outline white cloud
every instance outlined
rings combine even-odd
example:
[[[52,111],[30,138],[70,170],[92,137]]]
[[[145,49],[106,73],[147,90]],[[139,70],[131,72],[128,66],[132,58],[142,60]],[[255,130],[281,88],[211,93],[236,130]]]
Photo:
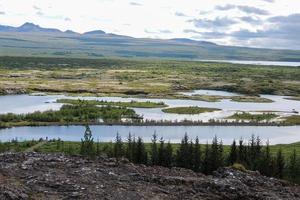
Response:
[[[43,27],[49,27],[58,28],[62,30],[73,30],[79,32],[83,32],[100,29],[105,31],[114,33],[118,30],[118,34],[122,34],[137,37],[146,37],[177,38],[182,37],[202,39],[223,44],[237,44],[238,41],[234,41],[226,36],[222,37],[220,33],[222,31],[227,34],[241,30],[247,30],[250,32],[267,29],[270,24],[266,19],[277,16],[287,16],[294,13],[300,13],[300,1],[292,0],[253,0],[249,1],[233,0],[187,0],[183,1],[175,0],[82,0],[75,1],[71,0],[26,0],[26,4],[18,0],[0,0],[1,5],[0,10],[6,13],[0,15],[0,24],[18,26],[26,22],[32,22],[38,24]],[[214,37],[201,37],[201,32],[206,33],[213,32]],[[262,41],[261,46],[265,45]],[[227,24],[231,26],[223,26]],[[219,27],[223,28],[221,31]]]

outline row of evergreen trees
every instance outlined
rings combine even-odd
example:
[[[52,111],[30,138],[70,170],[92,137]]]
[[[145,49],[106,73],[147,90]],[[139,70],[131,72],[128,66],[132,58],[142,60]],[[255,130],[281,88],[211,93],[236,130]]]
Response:
[[[89,127],[85,133],[85,139],[82,140],[80,151],[82,155],[93,156],[97,154],[105,153],[116,158],[118,160],[123,157],[124,157],[135,163],[149,165],[157,165],[167,167],[180,167],[189,169],[206,174],[210,174],[219,168],[219,167],[230,166],[236,163],[242,164],[246,169],[253,170],[258,170],[261,174],[272,177],[285,178],[294,181],[300,180],[300,161],[297,157],[295,148],[289,157],[290,158],[285,158],[280,148],[276,155],[271,154],[269,143],[267,143],[264,147],[259,137],[252,136],[250,140],[246,143],[242,139],[237,142],[234,140],[230,148],[229,152],[224,152],[223,143],[217,137],[213,137],[212,144],[200,145],[198,137],[193,141],[189,139],[188,135],[185,134],[178,148],[174,149],[172,144],[168,141],[167,144],[163,138],[158,139],[156,134],[153,135],[151,145],[146,147],[141,137],[137,138],[129,134],[127,141],[123,141],[119,134],[117,134],[116,139],[111,148],[105,148],[100,150],[99,146],[94,144]]]

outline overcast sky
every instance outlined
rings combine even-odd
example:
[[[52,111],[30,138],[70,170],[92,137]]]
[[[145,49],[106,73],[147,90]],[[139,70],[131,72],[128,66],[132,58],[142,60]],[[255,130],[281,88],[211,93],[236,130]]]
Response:
[[[182,37],[215,42],[219,44],[258,47],[300,49],[300,0],[27,0],[23,1],[19,0],[0,0],[0,24],[7,25],[19,26],[25,22],[32,22],[43,27],[47,27],[58,28],[62,30],[70,29],[81,33],[92,30],[100,29],[107,32],[138,37],[165,38],[177,38]]]

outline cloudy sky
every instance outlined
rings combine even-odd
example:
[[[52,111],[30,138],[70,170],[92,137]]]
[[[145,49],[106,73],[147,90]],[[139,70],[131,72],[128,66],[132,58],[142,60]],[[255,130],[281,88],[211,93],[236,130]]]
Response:
[[[300,0],[183,0],[69,0],[0,0],[0,24],[7,25],[19,26],[25,22],[32,22],[38,24],[43,27],[49,27],[58,28],[64,30],[70,29],[81,33],[92,30],[100,29],[107,32],[138,37],[165,38],[176,38],[183,37],[198,40],[203,40],[215,42],[219,44],[258,47],[300,49]]]

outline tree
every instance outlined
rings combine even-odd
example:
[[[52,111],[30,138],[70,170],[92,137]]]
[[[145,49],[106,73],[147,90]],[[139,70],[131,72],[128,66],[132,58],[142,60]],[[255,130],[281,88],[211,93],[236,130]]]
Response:
[[[124,150],[123,148],[123,144],[121,136],[120,137],[119,133],[117,133],[115,142],[114,147],[114,156],[117,160],[118,163],[119,158],[123,156],[124,155],[123,150]]]
[[[154,165],[158,165],[159,160],[157,144],[157,137],[156,133],[154,133],[152,138],[151,151],[151,164]]]
[[[209,160],[210,151],[208,143],[206,143],[204,153],[204,155],[202,167],[202,171],[204,174],[208,174],[210,173],[210,169]]]
[[[248,164],[247,163],[247,149],[244,145],[244,142],[242,138],[239,141],[238,156],[238,162],[244,165]]]
[[[209,173],[210,173],[216,170],[220,167],[223,166],[223,147],[222,143],[218,144],[218,140],[216,135],[213,139],[209,156],[209,165],[210,169]]]
[[[81,143],[80,154],[86,156],[92,157],[95,156],[94,142],[92,137],[92,133],[88,124],[87,123],[85,132],[84,137],[84,139],[81,139]]]
[[[166,148],[165,149],[165,165],[163,166],[167,167],[171,167],[172,166],[173,158],[173,152],[172,143],[171,145],[170,140],[167,144]]]
[[[165,162],[165,152],[164,141],[162,137],[160,140],[160,144],[158,152],[158,165],[164,166]]]
[[[189,161],[190,163],[189,146],[189,141],[187,133],[185,133],[184,137],[181,142],[179,149],[177,151],[176,158],[176,162],[178,167],[188,168],[190,166]]]
[[[129,161],[133,161],[133,145],[132,136],[130,132],[127,139],[127,143],[126,156],[129,160]]]
[[[288,165],[287,169],[288,167],[288,173],[290,180],[295,181],[296,181],[298,177],[299,179],[300,172],[299,161],[297,159],[296,149],[294,148],[293,152],[290,156]]]
[[[231,146],[230,151],[228,158],[228,164],[231,165],[232,165],[237,162],[238,158],[238,154],[237,149],[236,142],[234,139],[233,142]]]
[[[285,165],[285,162],[284,157],[282,153],[282,149],[280,148],[277,153],[276,159],[275,174],[276,172],[275,176],[281,179],[283,178],[284,169]]]
[[[201,168],[201,150],[199,142],[199,138],[197,136],[195,142],[195,143],[193,151],[193,170],[197,172],[199,172]]]
[[[263,175],[268,176],[272,176],[273,172],[272,163],[272,159],[270,151],[269,142],[270,141],[267,141],[266,146],[262,154],[262,157],[261,158],[259,170]]]
[[[147,164],[148,162],[148,158],[143,141],[141,137],[138,137],[136,149],[135,155],[136,153],[136,163],[143,164]]]

